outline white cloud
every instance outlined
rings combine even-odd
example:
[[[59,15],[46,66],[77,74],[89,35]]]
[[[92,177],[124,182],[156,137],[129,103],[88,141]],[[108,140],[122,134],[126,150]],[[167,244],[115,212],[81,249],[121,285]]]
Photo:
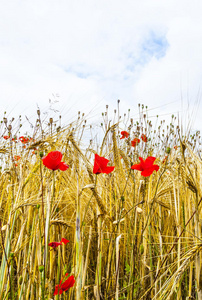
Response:
[[[201,14],[202,2],[156,0],[152,1],[89,1],[56,1],[2,1],[0,6],[0,107],[2,111],[7,110],[17,114],[24,113],[31,115],[35,113],[36,103],[40,104],[44,109],[48,107],[48,100],[53,92],[60,94],[60,103],[56,106],[63,111],[67,121],[73,117],[78,110],[90,111],[95,106],[94,114],[100,113],[107,102],[114,110],[117,98],[121,99],[123,111],[127,111],[129,107],[134,110],[139,102],[147,104],[151,107],[161,106],[158,110],[154,110],[155,114],[174,112],[181,109],[181,94],[186,105],[186,101],[194,102],[201,84],[202,68],[202,27]],[[163,105],[174,101],[174,103],[164,107]]]

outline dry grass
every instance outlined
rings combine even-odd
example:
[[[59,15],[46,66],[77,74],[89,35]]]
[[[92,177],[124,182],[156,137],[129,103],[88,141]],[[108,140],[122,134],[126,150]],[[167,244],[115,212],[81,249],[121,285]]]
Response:
[[[192,136],[182,136],[173,116],[169,127],[162,122],[155,130],[142,109],[137,123],[130,119],[127,129],[120,123],[109,124],[105,113],[102,127],[105,133],[102,143],[93,147],[92,140],[86,150],[82,150],[82,137],[87,127],[85,119],[79,120],[63,129],[42,131],[41,126],[36,127],[31,141],[23,148],[21,142],[16,143],[1,139],[0,151],[3,167],[0,174],[0,214],[1,228],[0,251],[1,266],[0,273],[0,299],[52,299],[55,287],[66,272],[75,275],[76,285],[55,299],[157,299],[202,299],[201,280],[201,218],[202,197],[201,184],[201,160],[198,150],[200,146],[199,132]],[[55,171],[55,187],[53,192],[53,172],[42,165],[40,152],[46,154],[53,149],[63,152],[63,159],[70,167],[66,172]],[[138,171],[131,170],[131,165],[138,162],[138,157],[157,156],[156,162],[160,167],[159,171],[146,178],[142,177]],[[96,175],[92,173],[94,153],[106,156],[116,168],[113,173]],[[145,133],[149,139],[147,143],[142,142],[135,148],[131,148],[130,139],[120,140],[119,129],[122,125],[129,132],[131,139]],[[63,236],[71,242],[52,250],[47,244],[52,241],[60,241]],[[20,161],[13,160],[14,155],[20,155]],[[12,131],[5,123],[5,127],[12,136]],[[46,267],[40,273],[40,266]],[[96,146],[101,146],[98,152]],[[36,154],[31,153],[36,148]]]

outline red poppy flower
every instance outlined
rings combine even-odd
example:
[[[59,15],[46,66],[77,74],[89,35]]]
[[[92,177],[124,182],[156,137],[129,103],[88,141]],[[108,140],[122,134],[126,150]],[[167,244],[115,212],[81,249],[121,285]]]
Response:
[[[18,142],[17,141],[17,137],[15,135],[12,139],[12,141]]]
[[[74,276],[72,275],[70,276],[69,276],[67,280],[65,280],[62,284],[62,278],[60,281],[59,285],[56,285],[54,293],[54,296],[59,294],[59,295],[63,293],[64,292],[65,292],[70,288],[74,286],[75,280]],[[65,276],[68,276],[68,273],[66,273]]]
[[[62,158],[62,153],[59,151],[50,151],[47,156],[43,157],[42,160],[43,164],[48,168],[54,171],[55,170],[59,169],[63,171],[67,170],[69,167],[65,162],[61,162]]]
[[[19,140],[24,144],[28,143],[30,139],[27,137],[21,136],[20,138],[19,136]]]
[[[140,163],[138,164],[133,165],[131,168],[131,169],[135,169],[136,170],[141,171],[141,175],[145,177],[150,176],[154,171],[154,170],[158,171],[159,170],[159,166],[153,164],[156,159],[155,157],[147,157],[144,161],[142,157],[139,157]]]
[[[60,242],[52,242],[47,245],[55,249],[57,247],[60,245],[62,245],[63,242],[65,245],[70,241],[64,238],[62,238]]]
[[[13,157],[15,158],[13,159],[18,161],[21,157],[22,156],[16,155]]]
[[[109,162],[109,160],[103,157],[101,157],[97,154],[95,154],[94,164],[93,173],[96,174],[104,173],[108,174],[112,172],[113,171],[115,167],[113,166],[107,166],[107,165]]]
[[[131,146],[135,147],[139,142],[140,144],[140,139],[136,138],[134,138],[131,142]]]
[[[34,149],[32,152],[32,154],[37,154],[37,149]]]
[[[141,138],[144,142],[147,142],[147,138],[145,134],[143,134],[142,133]]]
[[[2,137],[6,140],[10,138],[10,136],[4,136]]]
[[[121,131],[121,133],[122,137],[120,139],[128,138],[129,137],[129,133],[126,131]]]

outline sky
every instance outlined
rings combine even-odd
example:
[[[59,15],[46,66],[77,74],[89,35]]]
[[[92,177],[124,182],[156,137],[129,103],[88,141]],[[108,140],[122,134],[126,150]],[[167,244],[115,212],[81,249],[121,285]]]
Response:
[[[179,115],[187,125],[190,120],[193,130],[201,130],[200,116],[202,112],[201,97],[202,67],[202,1],[150,0],[117,0],[99,1],[87,0],[79,1],[61,0],[7,1],[1,0],[0,5],[0,119],[6,111],[8,118],[19,115],[28,116],[32,120],[37,119],[36,111],[38,106],[45,117],[47,112],[56,119],[60,113],[64,124],[71,122],[76,118],[78,111],[85,112],[90,120],[99,120],[107,104],[112,112],[117,106],[117,100],[120,99],[120,107],[121,113],[126,113],[130,109],[131,118],[137,116],[138,103],[149,106],[149,116],[153,118],[158,115],[169,120],[172,114]]]

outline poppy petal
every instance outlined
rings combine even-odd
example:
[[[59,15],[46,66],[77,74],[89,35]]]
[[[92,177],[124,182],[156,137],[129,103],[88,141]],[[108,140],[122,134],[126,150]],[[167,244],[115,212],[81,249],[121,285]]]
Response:
[[[74,286],[75,280],[73,275],[72,275],[62,284],[61,289],[64,291],[66,291],[70,288]]]
[[[145,161],[145,168],[150,168],[153,164],[156,159],[155,157],[149,156],[151,157],[147,157]]]
[[[131,168],[132,169],[140,171],[143,171],[142,165],[140,164],[134,164],[136,165],[132,165]]]
[[[158,171],[159,167],[160,166],[155,165],[142,171],[141,174],[142,176],[147,177],[151,175],[155,170]]]
[[[120,139],[128,138],[129,134],[127,131],[121,131],[121,133],[122,137]]]
[[[66,171],[69,167],[65,162],[60,162],[58,166],[58,168],[62,171]]]
[[[110,166],[106,167],[106,168],[102,170],[102,173],[108,174],[112,172],[114,170],[115,166]]]
[[[143,168],[144,168],[144,163],[145,163],[142,157],[139,157],[139,159]]]
[[[53,295],[56,296],[54,295],[58,295],[58,289],[59,285],[56,285],[55,290]]]
[[[43,164],[48,168],[52,170],[56,170],[60,167],[57,166],[60,164],[62,157],[62,153],[59,151],[52,151],[48,153],[48,155],[42,158]]]
[[[110,166],[108,167],[107,165],[109,161],[109,160],[103,157],[101,157],[97,154],[95,154],[94,165],[93,172],[94,174],[107,173],[105,174],[111,173],[114,169],[116,167],[110,167]]]
[[[62,242],[52,242],[47,245],[55,249],[57,247],[60,245],[62,245]]]
[[[157,165],[153,165],[154,170],[157,171],[159,170],[159,166]]]
[[[70,241],[64,238],[62,238],[61,241],[61,243],[64,243],[65,245]],[[66,276],[67,276],[67,275],[66,274]]]
[[[46,157],[48,156],[44,156],[42,159],[43,165],[44,165],[48,168],[52,170],[53,170],[52,167],[52,162]]]

